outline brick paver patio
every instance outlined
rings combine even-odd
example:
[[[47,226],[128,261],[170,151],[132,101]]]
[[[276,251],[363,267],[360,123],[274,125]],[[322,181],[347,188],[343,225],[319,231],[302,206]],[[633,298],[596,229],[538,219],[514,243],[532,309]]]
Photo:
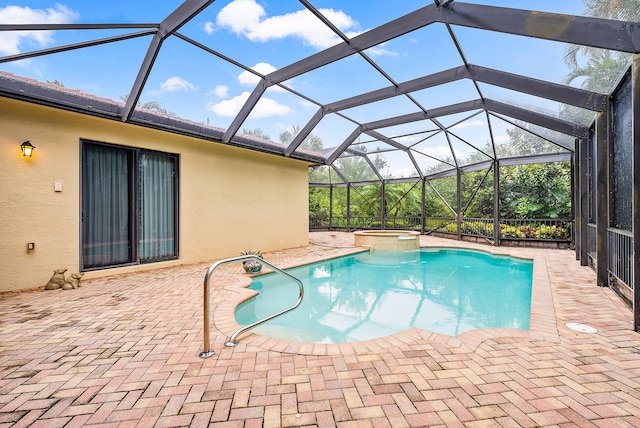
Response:
[[[640,427],[640,334],[633,331],[632,313],[611,289],[597,287],[592,269],[578,265],[573,251],[493,247],[464,243],[464,246],[535,259],[531,330],[523,331],[496,329],[470,332],[453,337],[413,329],[383,339],[340,345],[290,343],[246,333],[237,347],[224,347],[225,339],[237,326],[232,316],[233,308],[248,295],[249,277],[237,266],[227,266],[213,277],[211,342],[215,355],[205,360],[197,356],[203,345],[203,277],[210,263],[169,268],[84,281],[83,288],[67,291],[34,290],[0,295],[0,427],[152,426],[273,427],[306,426],[329,427],[552,426]],[[319,232],[310,234],[311,246],[266,254],[265,259],[283,268],[355,251],[351,233]],[[421,236],[423,246],[459,246],[460,242]],[[586,324],[598,330],[594,335],[566,328],[568,321]]]

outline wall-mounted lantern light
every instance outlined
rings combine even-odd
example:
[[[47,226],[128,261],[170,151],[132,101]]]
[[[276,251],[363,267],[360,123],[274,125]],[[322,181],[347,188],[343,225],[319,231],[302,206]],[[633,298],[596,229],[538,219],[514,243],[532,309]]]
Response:
[[[35,149],[35,145],[34,147],[29,141],[24,141],[21,145],[22,152],[24,157],[31,157],[34,149]]]

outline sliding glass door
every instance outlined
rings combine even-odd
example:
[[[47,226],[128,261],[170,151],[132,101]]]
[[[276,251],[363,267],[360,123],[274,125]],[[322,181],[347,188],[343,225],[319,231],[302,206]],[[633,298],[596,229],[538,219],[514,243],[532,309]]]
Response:
[[[141,261],[151,261],[157,259],[164,259],[175,256],[176,239],[175,228],[176,219],[175,200],[175,181],[174,177],[175,165],[175,158],[171,158],[164,155],[153,153],[140,153],[140,177],[139,181],[140,203],[139,253]]]
[[[177,156],[169,154],[83,141],[82,149],[82,269],[91,269],[157,261],[177,258]]]

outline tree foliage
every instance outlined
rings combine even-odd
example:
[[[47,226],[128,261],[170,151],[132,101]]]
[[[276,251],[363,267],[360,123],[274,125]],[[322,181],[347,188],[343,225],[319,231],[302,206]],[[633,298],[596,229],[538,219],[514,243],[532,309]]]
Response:
[[[158,102],[151,100],[153,101],[148,101],[142,104],[139,100],[135,106],[145,109],[154,111],[172,116],[177,116],[174,112],[169,111],[165,108]],[[128,100],[129,94],[120,97],[122,101],[126,102]]]
[[[535,218],[542,219],[571,218],[571,170],[568,162],[557,162],[555,163],[523,165],[501,168],[501,189],[500,196],[501,218]]]
[[[267,140],[270,140],[270,136],[263,131],[262,129],[258,128],[251,129],[249,128],[243,127],[241,131],[244,134],[253,136]]]
[[[549,163],[500,167],[500,193],[499,197],[500,217],[506,219],[552,219],[571,218],[571,168],[569,162]],[[494,170],[482,170],[462,174],[460,180],[460,204],[458,208],[457,181],[456,175],[429,180],[425,183],[424,212],[425,217],[439,217],[454,218],[460,209],[464,217],[479,218],[493,218],[494,210]],[[385,184],[385,215],[389,217],[416,217],[421,215],[422,205],[422,188],[420,183]],[[382,185],[377,183],[352,187],[350,200],[349,215],[353,217],[366,217],[379,218],[381,214]],[[319,192],[327,189],[314,189],[310,194],[310,215],[327,218],[329,214],[329,192]],[[339,187],[333,189],[333,216],[345,217],[347,213],[346,187]],[[520,132],[512,130],[510,137],[513,144],[510,153],[522,155],[530,154]],[[361,160],[353,160],[342,167],[351,170],[349,175],[361,179],[365,174],[360,170],[364,168]]]
[[[383,190],[385,199],[385,217],[415,217],[419,216],[452,218],[459,214],[473,218],[493,218],[495,205],[494,196],[498,198],[500,217],[504,219],[571,219],[571,167],[569,161],[500,167],[500,195],[494,195],[494,170],[474,171],[460,175],[460,195],[458,195],[457,175],[428,180],[425,185],[423,206],[422,183],[376,184],[359,185],[352,188],[349,207],[347,207],[347,190],[345,186],[333,188],[333,216],[346,217],[348,208],[352,217],[381,217]],[[629,55],[601,49],[570,45],[565,50],[565,61],[570,70],[564,80],[565,85],[579,83],[583,88],[608,94],[629,61]],[[523,123],[521,127],[515,126],[507,130],[508,142],[492,147],[490,141],[480,150],[471,154],[464,164],[481,162],[494,155],[499,159],[562,152],[567,149],[525,130],[527,125]],[[640,22],[640,0],[583,0],[586,8],[585,15],[611,19]],[[354,144],[349,153],[339,158],[334,165],[349,182],[375,181],[379,179],[365,158],[367,149]],[[321,216],[329,216],[329,192],[325,189],[310,189],[310,214]],[[592,113],[564,105],[560,113],[569,120],[588,125],[593,118]],[[427,176],[454,168],[456,162],[451,157],[423,172]],[[387,163],[380,154],[370,160],[381,175]],[[314,171],[314,181],[328,183],[329,167],[321,171],[326,176],[320,177],[320,170]],[[295,127],[280,136],[290,142],[300,129]]]
[[[340,171],[342,175],[352,182],[358,182],[378,179],[378,177],[365,157],[368,150],[364,146],[354,145],[350,154],[342,156],[335,162],[336,169]],[[386,160],[380,154],[376,154],[371,161],[374,167],[381,175],[387,165]]]
[[[582,88],[604,93],[609,93],[618,77],[629,61],[630,54],[585,46],[568,45],[565,49],[565,63],[571,68],[569,73],[563,81],[568,84],[579,78],[583,78]],[[585,7],[584,15],[600,18],[636,22],[640,22],[640,0],[583,0]]]
[[[57,80],[49,81],[51,80],[46,80],[47,83],[53,84],[60,87],[65,87],[65,86],[62,81],[60,81],[56,79]]]
[[[324,148],[322,139],[318,136],[312,133],[310,133],[303,141],[299,147],[301,149],[313,151],[318,151]],[[298,125],[294,125],[286,130],[282,132],[279,136],[280,142],[286,145],[290,144],[299,133],[302,128]]]

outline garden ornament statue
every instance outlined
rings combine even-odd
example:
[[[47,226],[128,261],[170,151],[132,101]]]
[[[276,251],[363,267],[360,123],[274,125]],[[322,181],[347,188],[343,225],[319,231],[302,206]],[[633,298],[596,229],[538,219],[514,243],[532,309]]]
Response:
[[[82,287],[80,283],[83,273],[73,273],[66,279],[64,273],[68,270],[66,269],[58,269],[54,270],[54,273],[45,286],[45,290],[54,290],[58,289],[67,290],[79,288]]]
[[[82,273],[74,273],[70,275],[70,276],[64,283],[61,288],[64,290],[76,289],[81,287],[81,279],[84,274]]]
[[[65,282],[65,278],[64,274],[67,270],[66,268],[64,269],[58,269],[54,270],[54,272],[52,276],[46,284],[45,286],[45,290],[55,290],[61,288]]]

